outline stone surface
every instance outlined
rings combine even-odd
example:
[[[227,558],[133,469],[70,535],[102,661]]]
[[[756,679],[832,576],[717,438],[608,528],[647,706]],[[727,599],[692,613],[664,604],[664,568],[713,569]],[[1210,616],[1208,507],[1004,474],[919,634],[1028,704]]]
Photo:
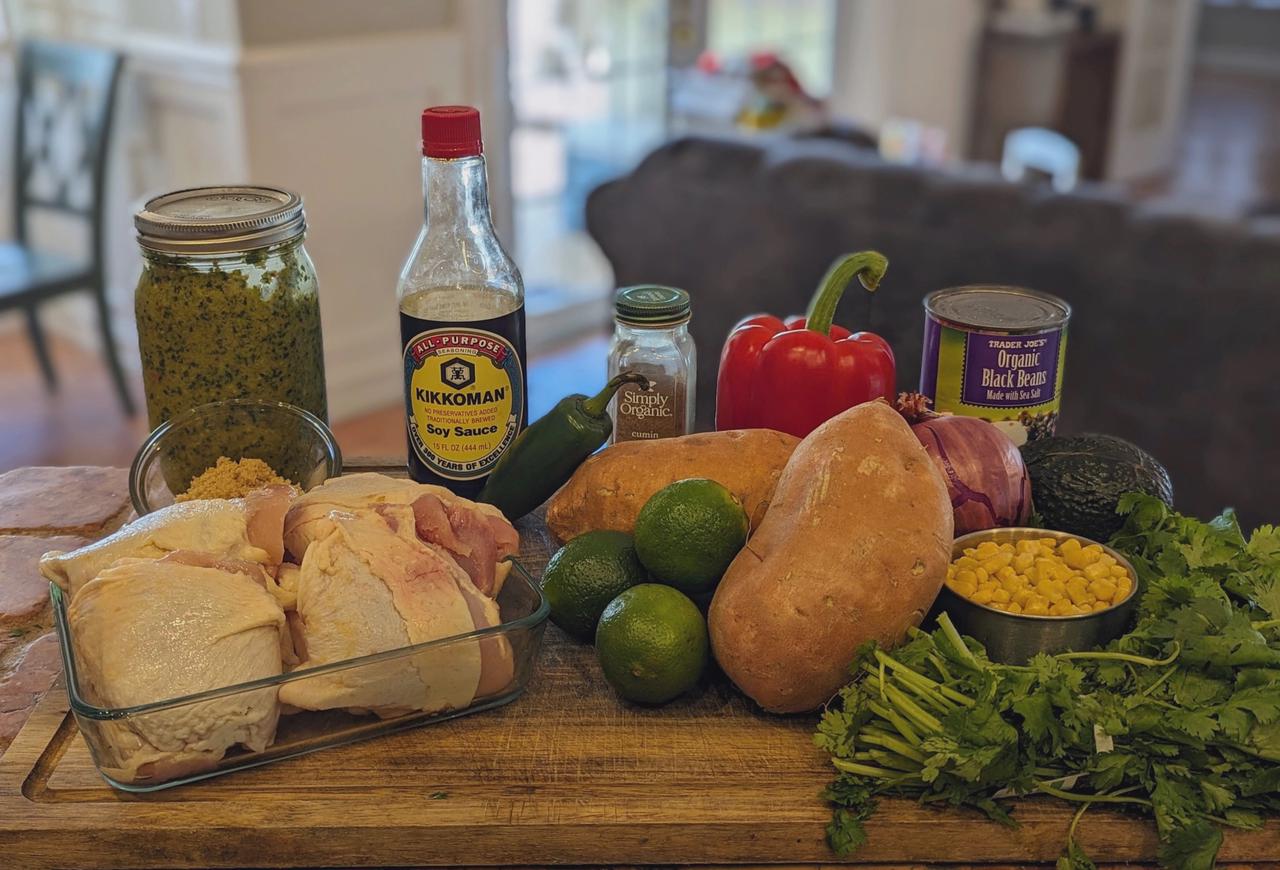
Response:
[[[47,550],[73,550],[115,530],[130,513],[126,470],[85,466],[20,468],[0,475],[0,756],[5,751],[43,695],[51,688],[61,668],[58,641],[53,631],[47,581],[39,576],[37,562]]]
[[[13,535],[0,535],[0,630],[23,625],[40,616],[48,605],[48,581],[41,576],[37,568],[39,557],[49,550],[71,551],[89,543],[89,539],[77,536],[62,536],[44,537]]]
[[[60,652],[56,634],[48,632],[29,644],[18,656],[12,672],[0,677],[0,754],[8,746],[26,721],[32,709],[53,684],[61,670]]]
[[[59,532],[96,535],[109,530],[122,519],[129,502],[126,469],[76,466],[72,467],[34,467],[17,469],[0,475],[0,533]]]

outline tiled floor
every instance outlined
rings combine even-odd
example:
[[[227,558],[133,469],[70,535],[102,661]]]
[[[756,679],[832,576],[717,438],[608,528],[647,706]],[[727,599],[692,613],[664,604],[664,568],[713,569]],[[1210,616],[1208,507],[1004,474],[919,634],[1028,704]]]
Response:
[[[143,415],[130,421],[123,417],[101,361],[96,355],[60,338],[52,343],[56,366],[62,378],[59,392],[47,394],[23,332],[0,332],[0,456],[0,472],[25,465],[128,465],[147,431]],[[529,373],[530,417],[536,420],[567,392],[594,392],[605,382],[607,338],[600,334],[560,348],[531,361]],[[346,456],[404,457],[405,449],[402,409],[396,406],[337,424],[333,429]],[[141,384],[135,381],[133,394],[141,400]]]

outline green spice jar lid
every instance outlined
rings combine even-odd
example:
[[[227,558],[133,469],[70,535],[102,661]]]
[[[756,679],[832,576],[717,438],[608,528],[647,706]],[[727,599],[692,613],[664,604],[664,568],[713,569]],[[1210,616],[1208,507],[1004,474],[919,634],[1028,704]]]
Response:
[[[656,326],[675,325],[690,318],[691,305],[689,293],[681,289],[660,285],[636,285],[618,289],[615,298],[616,319],[625,324],[641,326]]]
[[[306,228],[302,199],[297,194],[276,188],[255,186],[223,186],[184,189],[150,199],[134,217],[139,245],[146,250],[165,253],[206,254],[255,250],[284,242],[303,234]]]

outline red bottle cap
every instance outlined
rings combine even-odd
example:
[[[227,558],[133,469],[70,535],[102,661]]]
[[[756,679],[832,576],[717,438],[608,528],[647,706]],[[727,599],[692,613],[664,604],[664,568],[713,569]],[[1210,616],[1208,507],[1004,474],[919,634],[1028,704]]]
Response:
[[[471,106],[447,105],[426,108],[421,115],[422,152],[425,157],[456,158],[481,155],[482,145],[479,111]]]

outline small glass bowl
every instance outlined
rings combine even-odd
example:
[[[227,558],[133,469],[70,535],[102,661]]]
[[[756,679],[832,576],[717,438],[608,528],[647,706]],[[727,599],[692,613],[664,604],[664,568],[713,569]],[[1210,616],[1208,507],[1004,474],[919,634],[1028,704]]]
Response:
[[[144,442],[133,461],[129,474],[130,498],[139,517],[175,502],[175,495],[188,490],[192,478],[214,465],[219,457],[263,459],[276,472],[305,491],[342,472],[341,450],[328,426],[310,412],[287,403],[240,398],[209,403],[183,412],[157,427]]]

